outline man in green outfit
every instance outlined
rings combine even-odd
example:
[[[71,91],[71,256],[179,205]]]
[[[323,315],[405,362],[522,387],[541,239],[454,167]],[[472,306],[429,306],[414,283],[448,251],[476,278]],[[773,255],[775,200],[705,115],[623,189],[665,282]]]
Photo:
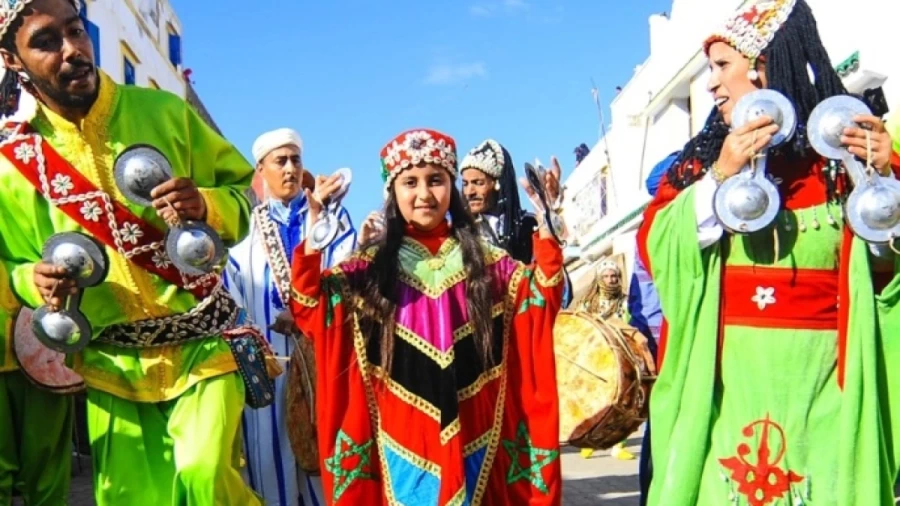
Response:
[[[0,253],[13,292],[24,305],[32,308],[46,304],[60,308],[75,288],[63,269],[41,262],[41,247],[56,232],[82,232],[104,245],[111,266],[104,283],[85,290],[80,306],[93,328],[93,340],[84,350],[70,356],[73,368],[84,377],[88,398],[88,425],[92,448],[95,495],[98,506],[171,506],[258,505],[261,501],[245,486],[235,465],[238,431],[246,390],[225,334],[237,325],[235,304],[220,286],[217,273],[193,277],[175,268],[163,242],[168,222],[190,220],[205,222],[229,245],[243,238],[248,229],[249,205],[244,195],[254,171],[237,150],[207,125],[185,101],[168,92],[118,85],[95,67],[91,41],[78,14],[79,0],[8,0],[0,4],[0,53],[7,71],[0,89],[4,106],[14,107],[19,85],[37,98],[37,112],[25,123],[8,126],[0,157]],[[140,144],[153,146],[170,161],[174,177],[153,189],[151,207],[127,201],[116,185],[112,164],[125,149]]]

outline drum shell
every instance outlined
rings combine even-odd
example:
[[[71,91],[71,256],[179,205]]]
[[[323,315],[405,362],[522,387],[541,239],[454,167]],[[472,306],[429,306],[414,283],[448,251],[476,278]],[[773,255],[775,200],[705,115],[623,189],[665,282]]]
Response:
[[[310,476],[317,476],[321,473],[318,446],[316,412],[315,408],[316,384],[316,369],[313,344],[309,338],[298,334],[295,339],[295,345],[289,362],[286,395],[288,436],[299,467]]]
[[[582,448],[607,449],[623,441],[636,430],[648,417],[650,389],[655,378],[655,368],[646,339],[639,331],[617,320],[603,321],[587,313],[562,311],[557,318],[554,330],[554,344],[560,412],[560,443]]]

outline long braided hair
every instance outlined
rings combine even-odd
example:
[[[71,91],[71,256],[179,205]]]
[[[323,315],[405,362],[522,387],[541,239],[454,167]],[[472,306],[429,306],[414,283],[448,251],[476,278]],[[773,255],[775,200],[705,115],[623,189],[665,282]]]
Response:
[[[811,148],[806,133],[806,125],[812,111],[818,103],[830,97],[848,93],[832,65],[820,37],[814,15],[805,0],[797,0],[795,7],[768,47],[761,53],[765,62],[769,88],[784,94],[794,105],[798,120],[798,127],[792,141],[772,150],[773,155],[799,159],[808,155]],[[703,177],[720,155],[725,139],[730,130],[719,111],[714,108],[710,114],[702,131],[687,143],[667,174],[667,181],[678,190],[686,188]],[[828,196],[829,200],[837,199],[834,181],[838,176],[837,164],[832,164],[829,173]]]

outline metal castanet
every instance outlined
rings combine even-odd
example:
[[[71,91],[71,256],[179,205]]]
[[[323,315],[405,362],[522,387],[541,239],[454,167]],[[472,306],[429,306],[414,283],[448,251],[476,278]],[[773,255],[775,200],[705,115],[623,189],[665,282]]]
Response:
[[[714,196],[714,210],[717,218],[721,225],[731,232],[742,234],[752,233],[764,229],[774,221],[781,207],[781,198],[777,187],[768,177],[766,170],[768,150],[787,141],[794,135],[797,125],[797,117],[794,107],[785,96],[775,90],[763,89],[746,94],[736,105],[732,115],[732,128],[737,129],[763,116],[771,117],[779,128],[768,145],[755,155],[751,162],[738,173],[720,185]]]
[[[841,137],[845,128],[861,126],[852,119],[859,115],[871,115],[871,110],[860,100],[852,96],[842,95],[829,98],[819,104],[811,113],[807,128],[811,145],[822,157],[842,161],[854,186],[846,202],[844,216],[853,233],[865,241],[874,244],[888,244],[900,237],[900,183],[893,176],[885,177],[880,175],[871,165],[870,161],[863,162],[856,158],[841,142]]]
[[[32,330],[39,341],[49,349],[62,353],[75,353],[85,348],[89,343],[92,336],[92,327],[80,310],[80,304],[84,289],[97,285],[105,279],[109,269],[109,261],[102,245],[89,236],[74,231],[52,235],[44,245],[42,257],[43,262],[64,268],[68,278],[75,281],[77,292],[66,298],[66,306],[62,308],[54,308],[48,305],[38,306],[32,317]]]
[[[334,174],[340,177],[342,184],[341,188],[322,203],[325,205],[324,213],[310,230],[308,239],[310,246],[316,250],[322,250],[326,248],[337,238],[339,233],[346,231],[339,218],[340,203],[347,193],[352,182],[352,171],[348,168],[340,168]]]
[[[166,234],[165,245],[166,254],[176,268],[188,275],[199,276],[212,272],[225,258],[226,248],[219,235],[207,223],[191,220],[177,220],[169,224],[169,229]],[[150,195],[153,189],[171,179],[174,174],[172,167],[165,155],[153,146],[141,144],[129,147],[117,157],[114,167],[114,174],[117,187],[128,200],[136,204],[147,207],[152,206],[153,199]]]
[[[84,378],[68,367],[65,363],[66,358],[65,354],[45,346],[37,337],[32,329],[33,311],[28,308],[21,308],[16,317],[13,334],[13,350],[21,370],[27,379],[40,388],[58,394],[71,394],[85,390]]]
[[[536,212],[543,214],[544,221],[554,239],[565,248],[566,242],[563,237],[563,232],[565,227],[561,217],[553,208],[549,201],[549,197],[544,182],[546,171],[541,165],[535,166],[526,162],[524,168],[527,181],[537,196],[541,209],[536,209]]]

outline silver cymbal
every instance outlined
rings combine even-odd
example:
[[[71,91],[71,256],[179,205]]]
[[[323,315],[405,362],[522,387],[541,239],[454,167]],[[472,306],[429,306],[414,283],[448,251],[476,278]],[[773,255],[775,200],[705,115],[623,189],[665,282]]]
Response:
[[[148,145],[134,145],[122,152],[117,158],[114,165],[114,175],[117,186],[123,195],[130,201],[142,206],[148,207],[152,205],[151,191],[155,188],[173,177],[173,170],[169,161],[158,149]]]
[[[72,310],[62,309],[58,311],[52,311],[48,305],[37,307],[32,317],[32,330],[40,342],[50,349],[67,354],[78,352],[85,348],[89,343],[92,337],[92,327],[83,314],[77,309]]]
[[[714,198],[714,210],[717,218],[722,226],[734,233],[752,233],[763,229],[773,222],[780,208],[781,202],[780,195],[776,186],[766,178],[748,177],[745,172],[726,180],[716,191]]]
[[[212,272],[225,258],[226,250],[224,243],[214,229],[204,222],[188,220],[184,222],[181,226],[170,228],[166,235],[165,246],[168,257],[178,269],[188,275],[199,276]]]
[[[788,140],[794,135],[797,125],[797,118],[794,106],[787,97],[777,91],[769,89],[760,89],[744,95],[735,106],[732,116],[732,128],[737,129],[763,116],[771,117],[780,128],[768,146],[772,147],[777,146]]]
[[[807,123],[807,133],[811,146],[822,156],[829,159],[843,159],[847,152],[846,148],[841,144],[841,137],[845,128],[859,126],[853,120],[854,116],[871,114],[869,107],[862,101],[854,97],[846,95],[839,95],[824,100],[814,108]]]
[[[67,232],[53,235],[45,242],[42,253],[42,261],[65,268],[68,272],[68,276],[74,280],[79,288],[95,286],[104,280],[109,270],[109,260],[103,247],[94,239],[84,234],[75,232]]]

